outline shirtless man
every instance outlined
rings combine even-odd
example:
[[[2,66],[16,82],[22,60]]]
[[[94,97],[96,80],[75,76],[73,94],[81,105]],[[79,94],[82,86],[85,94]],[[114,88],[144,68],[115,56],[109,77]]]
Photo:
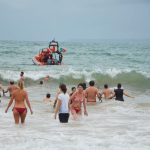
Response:
[[[14,81],[10,81],[10,84],[5,92],[4,90],[4,94],[5,93],[9,92],[11,98],[12,93],[19,88],[15,85],[14,86]]]
[[[19,124],[19,120],[21,119],[21,120],[22,125],[25,121],[26,116],[27,112],[27,107],[26,109],[25,100],[30,110],[31,114],[33,114],[33,112],[31,108],[30,103],[29,101],[27,92],[24,89],[24,87],[23,82],[19,81],[18,84],[19,88],[13,92],[9,103],[5,111],[6,114],[8,110],[11,105],[12,105],[13,101],[15,101],[14,107],[13,108],[13,112],[15,123],[15,124]]]
[[[89,87],[85,90],[85,95],[87,99],[87,103],[91,104],[95,104],[96,102],[96,97],[98,97],[99,99],[100,95],[98,90],[95,86],[94,88],[95,82],[94,81],[90,81],[89,83]]]
[[[101,96],[104,95],[105,100],[111,99],[109,98],[113,95],[113,91],[109,88],[107,84],[105,84],[104,87],[103,92],[102,90]]]

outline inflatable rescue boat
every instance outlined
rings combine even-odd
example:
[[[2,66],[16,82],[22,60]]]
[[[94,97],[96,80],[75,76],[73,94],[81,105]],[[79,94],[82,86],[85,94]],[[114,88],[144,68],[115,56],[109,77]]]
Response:
[[[63,53],[66,52],[66,49],[62,48],[59,48],[59,45],[57,41],[53,40],[49,43],[49,47],[48,48],[44,48],[38,53],[40,54],[38,54],[32,58],[33,63],[36,65],[61,65],[63,58]]]

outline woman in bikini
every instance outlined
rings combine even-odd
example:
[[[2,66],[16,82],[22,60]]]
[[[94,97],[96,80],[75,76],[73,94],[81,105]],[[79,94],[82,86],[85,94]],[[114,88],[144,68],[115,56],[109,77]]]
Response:
[[[70,101],[72,102],[70,106],[71,112],[73,116],[74,119],[77,119],[77,116],[82,114],[82,110],[81,107],[83,102],[84,110],[84,115],[88,115],[86,109],[85,94],[83,88],[83,84],[80,83],[78,86],[78,88],[76,92],[71,96]]]
[[[15,124],[19,124],[19,120],[21,119],[21,120],[22,125],[25,121],[26,116],[27,112],[27,107],[26,109],[25,100],[30,110],[31,114],[33,114],[33,112],[31,108],[30,102],[29,101],[27,92],[24,89],[24,83],[20,81],[19,80],[18,85],[19,88],[13,92],[9,103],[5,111],[7,113],[8,110],[11,105],[12,105],[14,99],[15,103],[13,108],[13,112],[15,123]]]

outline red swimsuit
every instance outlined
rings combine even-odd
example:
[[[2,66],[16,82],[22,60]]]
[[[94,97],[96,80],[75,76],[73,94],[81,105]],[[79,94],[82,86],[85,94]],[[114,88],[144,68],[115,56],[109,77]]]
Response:
[[[23,108],[15,107],[14,108],[20,115],[24,113],[25,112],[27,112],[27,108]]]

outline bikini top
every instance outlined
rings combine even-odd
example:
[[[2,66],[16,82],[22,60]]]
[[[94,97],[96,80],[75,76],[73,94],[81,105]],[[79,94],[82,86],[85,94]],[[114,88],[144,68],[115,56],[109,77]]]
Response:
[[[78,102],[82,103],[84,98],[84,94],[82,92],[82,97],[78,97],[78,93],[76,93],[75,98],[74,96],[73,102]]]

